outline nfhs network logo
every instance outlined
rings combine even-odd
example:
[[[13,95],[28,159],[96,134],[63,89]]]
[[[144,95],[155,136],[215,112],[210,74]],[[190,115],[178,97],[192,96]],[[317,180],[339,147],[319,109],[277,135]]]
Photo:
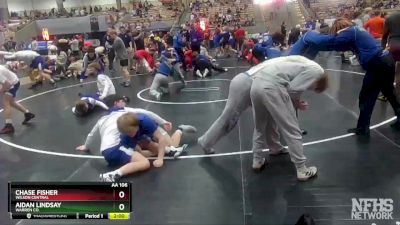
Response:
[[[393,199],[373,198],[361,198],[357,199],[352,197],[352,208],[351,219],[362,220],[393,220]],[[398,225],[397,223],[396,221],[396,225]]]

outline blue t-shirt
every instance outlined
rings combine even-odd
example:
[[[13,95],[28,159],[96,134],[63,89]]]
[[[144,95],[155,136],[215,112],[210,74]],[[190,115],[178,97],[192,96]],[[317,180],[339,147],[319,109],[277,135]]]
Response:
[[[266,51],[266,57],[269,59],[280,57],[282,56],[282,54],[280,50],[273,48],[267,48]]]
[[[153,134],[155,133],[158,128],[158,124],[153,120],[149,117],[143,114],[136,114],[138,119],[139,119],[139,128],[135,136],[134,137],[130,137],[126,135],[121,135],[121,145],[125,147],[129,147],[134,149],[139,142],[148,138],[153,138]]]
[[[200,45],[203,40],[202,34],[199,31],[195,30],[191,30],[190,33],[190,40],[192,45]]]
[[[129,48],[130,47],[129,43],[133,41],[132,40],[131,36],[130,36],[127,34],[120,34],[119,36],[123,41],[126,48]]]
[[[181,33],[177,33],[173,38],[173,47],[176,49],[182,49],[184,46],[183,37]]]
[[[335,35],[329,35],[334,39],[330,43],[329,47],[333,50],[340,51],[352,51],[359,56],[361,66],[366,70],[369,61],[376,56],[380,55],[383,51],[379,41],[378,41],[363,28],[357,26],[353,26]]]
[[[254,52],[257,52],[263,56],[269,59],[276,58],[282,56],[282,55],[281,51],[272,47],[266,47],[261,44],[261,43],[257,43],[254,48]]]
[[[230,36],[231,35],[227,32],[223,32],[222,34],[221,32],[221,37],[220,42],[225,43],[223,44],[227,44],[229,40]]]
[[[221,33],[217,35],[214,37],[214,47],[218,48],[219,47],[220,47],[221,40],[223,37],[223,36]]]
[[[201,55],[199,54],[196,58],[196,60],[195,58],[196,63],[206,63],[210,62],[209,58],[207,56],[203,55]]]
[[[262,36],[260,41],[258,42],[261,43],[263,47],[272,47],[273,45],[273,40],[271,35],[266,33],[265,32]]]
[[[40,65],[42,70],[44,69],[48,69],[48,66],[44,58],[45,57],[39,56],[37,56],[32,62],[30,66],[33,69],[39,69],[39,65]]]
[[[163,75],[168,76],[170,76],[172,73],[172,66],[168,61],[168,59],[172,59],[172,58],[177,55],[173,54],[171,56],[171,52],[166,50],[164,50],[161,54],[160,61],[160,65],[158,69],[158,72]]]
[[[319,51],[330,50],[328,46],[331,41],[332,43],[332,36],[328,35],[319,34],[319,33],[313,31],[309,31],[302,36],[298,40],[292,47],[289,51],[288,55],[300,55],[312,60],[316,57]]]

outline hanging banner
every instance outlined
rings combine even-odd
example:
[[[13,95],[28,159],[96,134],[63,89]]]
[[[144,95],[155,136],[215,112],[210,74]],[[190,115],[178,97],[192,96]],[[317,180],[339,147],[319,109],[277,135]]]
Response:
[[[47,28],[43,28],[42,31],[42,36],[44,41],[46,41],[50,40],[49,33]]]

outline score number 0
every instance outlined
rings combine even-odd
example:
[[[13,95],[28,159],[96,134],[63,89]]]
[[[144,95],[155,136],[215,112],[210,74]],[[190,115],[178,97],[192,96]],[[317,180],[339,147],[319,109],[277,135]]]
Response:
[[[120,199],[122,199],[126,196],[125,195],[124,191],[120,191],[118,195]],[[122,211],[125,209],[125,205],[122,203],[120,204],[119,205],[119,210]]]

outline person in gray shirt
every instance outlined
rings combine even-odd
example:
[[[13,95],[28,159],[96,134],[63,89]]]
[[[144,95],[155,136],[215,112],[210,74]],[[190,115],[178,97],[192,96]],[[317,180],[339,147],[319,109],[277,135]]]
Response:
[[[120,65],[122,69],[122,74],[124,78],[124,81],[120,84],[125,87],[129,87],[130,85],[130,78],[128,68],[129,62],[128,57],[129,59],[129,55],[124,43],[122,39],[120,38],[115,30],[111,30],[109,33],[110,37],[113,41],[113,45],[112,47],[115,52],[115,59],[118,60]]]
[[[306,158],[303,151],[302,141],[302,137],[295,111],[295,107],[301,110],[307,109],[307,103],[300,100],[301,94],[307,90],[313,90],[318,93],[324,91],[327,87],[327,76],[321,66],[314,62],[302,56],[289,56],[272,59],[266,62],[262,68],[253,67],[254,73],[251,68],[247,73],[253,74],[253,80],[250,93],[253,109],[253,116],[255,129],[253,137],[253,170],[261,170],[265,164],[265,157],[262,151],[264,148],[267,135],[271,135],[275,125],[277,126],[283,138],[287,143],[291,161],[295,164],[298,180],[305,181],[316,175],[317,171],[317,167],[306,167]]]

